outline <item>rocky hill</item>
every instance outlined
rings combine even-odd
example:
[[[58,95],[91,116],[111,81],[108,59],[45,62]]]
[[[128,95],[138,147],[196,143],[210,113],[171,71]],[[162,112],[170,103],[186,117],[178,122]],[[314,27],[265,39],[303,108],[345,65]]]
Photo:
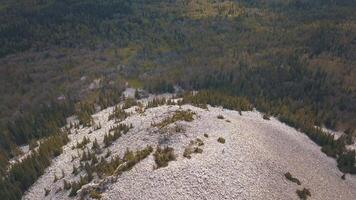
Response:
[[[328,157],[320,151],[320,147],[315,144],[304,134],[280,122],[274,118],[267,118],[257,111],[241,112],[215,107],[200,108],[190,105],[177,105],[178,99],[169,100],[165,105],[156,98],[153,104],[152,96],[137,103],[122,103],[115,107],[108,108],[93,115],[92,126],[75,125],[73,118],[68,125],[70,142],[63,149],[63,153],[54,159],[51,165],[32,187],[24,194],[23,199],[121,199],[294,199],[305,198],[325,200],[346,199],[344,200],[356,199],[356,178],[353,174],[344,176],[337,168],[335,160]]]

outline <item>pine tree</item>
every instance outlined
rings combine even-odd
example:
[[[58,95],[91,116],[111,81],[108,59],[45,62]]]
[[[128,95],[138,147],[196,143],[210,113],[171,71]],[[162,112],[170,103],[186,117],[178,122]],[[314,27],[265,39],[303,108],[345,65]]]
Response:
[[[100,149],[100,145],[98,143],[97,139],[95,138],[94,142],[93,140],[92,149],[95,150],[99,150]]]
[[[77,175],[78,173],[78,169],[77,168],[73,163],[73,169],[72,174]]]

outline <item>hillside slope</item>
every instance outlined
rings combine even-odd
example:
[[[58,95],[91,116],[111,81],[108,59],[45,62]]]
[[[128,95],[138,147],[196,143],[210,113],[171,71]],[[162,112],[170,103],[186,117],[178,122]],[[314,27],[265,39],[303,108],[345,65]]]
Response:
[[[273,118],[266,121],[258,111],[238,113],[240,112],[214,107],[203,109],[189,105],[165,105],[142,110],[135,106],[125,110],[131,115],[122,121],[108,120],[109,116],[114,111],[113,107],[104,110],[92,116],[96,125],[100,124],[101,128],[86,127],[77,129],[71,128],[70,141],[64,148],[63,154],[56,158],[46,172],[29,190],[22,199],[78,199],[82,197],[95,197],[93,190],[104,199],[280,199],[298,199],[296,190],[306,188],[310,190],[312,199],[328,200],[343,199],[356,199],[356,176],[347,175],[345,180],[341,180],[342,173],[337,169],[335,161],[321,152],[319,147],[311,141],[303,134]],[[76,175],[72,174],[73,165],[79,166],[80,158],[71,158],[77,154],[82,155],[83,150],[73,147],[85,137],[89,138],[93,142],[96,138],[103,152],[97,154],[98,158],[103,157],[108,148],[111,152],[108,161],[116,155],[123,157],[128,148],[132,150],[140,150],[146,148],[149,144],[155,150],[159,145],[172,147],[177,160],[169,162],[167,167],[157,168],[153,153],[136,163],[131,170],[105,177],[99,178],[94,172],[94,179],[88,184],[84,185],[75,197],[68,197],[70,190],[63,190],[63,180],[70,182],[80,179],[80,175],[85,175],[84,170]],[[104,148],[104,136],[117,123],[132,124],[133,128],[113,142],[109,147]],[[166,121],[180,111],[193,113],[193,120]],[[190,159],[183,156],[184,150],[189,147],[202,149],[202,153],[192,153]],[[289,181],[283,175],[288,172],[301,181],[301,186]],[[89,147],[86,151],[93,151],[91,142],[85,146]],[[225,144],[217,141],[219,137],[225,138]]]

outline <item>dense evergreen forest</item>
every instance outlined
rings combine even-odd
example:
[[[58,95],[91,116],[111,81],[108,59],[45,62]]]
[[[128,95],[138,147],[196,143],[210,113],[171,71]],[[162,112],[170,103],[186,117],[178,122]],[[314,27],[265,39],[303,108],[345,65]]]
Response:
[[[324,152],[333,157],[338,157],[341,164],[349,154],[343,154],[342,146],[328,138],[318,138],[318,129],[310,129],[316,125],[345,131],[352,135],[356,125],[356,3],[352,0],[181,0],[174,1],[110,0],[0,0],[0,175],[5,176],[9,159],[19,154],[18,146],[58,134],[68,116],[77,114],[84,125],[90,122],[90,117],[97,107],[103,108],[117,103],[126,82],[135,87],[143,87],[152,92],[173,92],[175,84],[187,90],[205,90],[218,91],[232,97],[236,96],[245,106],[233,108],[243,110],[251,104],[258,109],[306,132],[311,139],[322,146]],[[222,100],[213,102],[206,97],[203,103],[222,103]],[[20,191],[24,191],[28,186],[18,186]],[[349,172],[355,169],[348,167],[343,170]],[[18,182],[18,176],[10,181]],[[41,175],[42,167],[36,176]],[[43,167],[49,163],[44,160]]]

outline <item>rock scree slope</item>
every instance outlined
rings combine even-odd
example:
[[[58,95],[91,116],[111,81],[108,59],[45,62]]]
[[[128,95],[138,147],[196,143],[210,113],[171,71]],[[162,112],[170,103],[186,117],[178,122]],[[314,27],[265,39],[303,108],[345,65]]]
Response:
[[[284,199],[299,199],[296,193],[297,189],[309,188],[311,195],[310,199],[325,200],[343,199],[347,200],[356,199],[356,176],[347,175],[346,181],[341,179],[342,173],[337,169],[335,160],[329,158],[320,151],[320,147],[315,144],[302,133],[280,122],[276,119],[264,120],[261,113],[257,111],[243,112],[241,116],[239,112],[216,107],[210,107],[203,109],[189,105],[165,105],[146,109],[143,113],[137,112],[136,106],[125,110],[132,114],[121,123],[132,124],[133,128],[128,133],[123,135],[107,148],[112,152],[111,157],[115,155],[123,156],[127,148],[131,150],[142,149],[150,144],[155,150],[158,145],[172,147],[176,156],[176,161],[170,161],[167,167],[156,169],[153,154],[141,161],[130,170],[118,175],[116,180],[106,184],[101,194],[101,199],[175,199]],[[53,182],[54,174],[60,178],[62,169],[65,175],[63,179],[70,181],[78,180],[83,171],[77,175],[72,174],[72,165],[79,165],[79,159],[72,159],[73,155],[77,155],[79,150],[71,147],[87,136],[92,142],[96,138],[102,148],[104,135],[115,125],[115,120],[107,120],[114,108],[110,107],[93,115],[94,122],[101,125],[101,129],[95,130],[91,127],[81,127],[77,132],[69,135],[71,141],[65,146],[62,154],[54,160],[52,164],[34,185],[24,194],[23,199],[80,199],[80,194],[74,197],[68,197],[69,191],[61,190],[63,186],[63,180]],[[177,121],[161,129],[152,125],[172,115],[176,110],[190,110],[195,113],[193,122]],[[204,152],[192,154],[190,159],[183,157],[184,150],[197,138],[201,139],[204,144],[198,147]],[[284,173],[289,172],[302,182],[300,186],[286,179]],[[98,184],[103,181],[97,177],[83,188]],[[224,144],[217,141],[220,136],[226,140]],[[44,188],[50,191],[46,197]],[[217,119],[220,114],[225,119]],[[91,142],[87,147],[91,148]]]

